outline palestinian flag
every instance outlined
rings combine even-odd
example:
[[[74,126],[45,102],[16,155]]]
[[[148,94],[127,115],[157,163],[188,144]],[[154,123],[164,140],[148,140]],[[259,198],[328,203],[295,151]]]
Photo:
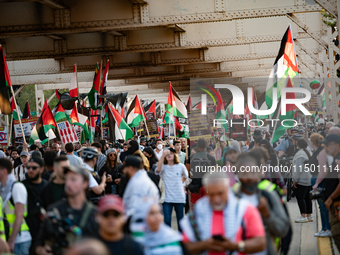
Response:
[[[190,96],[190,93],[187,101],[187,105],[186,106],[187,112],[192,111],[193,107],[192,106],[191,94]]]
[[[108,112],[108,107],[106,104],[105,109],[105,115],[103,121],[102,119],[102,124],[104,124],[108,122],[109,121]],[[103,109],[102,112],[104,109],[103,107]]]
[[[67,114],[68,119],[71,124],[74,124],[79,123],[79,117],[77,107],[75,102],[73,106],[73,107],[70,113],[68,114],[70,115]]]
[[[220,92],[218,91],[219,100],[217,101],[216,114],[216,119],[225,120],[226,120],[226,114],[224,105]],[[227,132],[227,128],[228,126],[224,121],[222,125],[222,126],[225,130],[225,132]]]
[[[90,134],[89,129],[90,123],[87,117],[86,116],[86,120],[84,124],[83,125],[82,129],[83,129],[81,133],[81,143],[83,144],[88,138],[90,141]]]
[[[88,97],[91,109],[95,110],[100,109],[101,106],[99,105],[98,98],[99,93],[100,89],[100,74],[101,66],[97,65],[99,64],[97,62],[95,73],[93,84],[93,86],[90,91],[88,95]]]
[[[120,115],[117,110],[114,109],[110,103],[108,106],[109,113],[108,111],[109,125],[109,130],[112,141],[115,141],[119,139],[124,139],[124,141],[128,141],[126,140],[133,137],[133,132],[126,122],[124,120]]]
[[[19,120],[19,115],[21,120],[22,118],[22,114],[19,106],[17,104],[18,110],[16,107],[15,100],[14,102],[14,97],[12,97],[12,102],[11,107],[13,116],[13,120]]]
[[[106,86],[108,76],[109,68],[109,59],[107,62],[103,76],[103,79],[100,90],[100,95],[102,95],[102,96],[106,94],[107,93]],[[100,101],[101,101],[101,105],[105,104],[104,103],[104,98],[101,98]]]
[[[168,103],[166,107],[166,110],[173,114],[174,116],[183,118],[187,118],[187,111],[186,107],[179,97],[177,93],[173,88],[171,85],[171,82],[169,82],[169,88]]]
[[[202,108],[202,102],[200,102],[196,104],[192,107],[192,110],[201,110]]]
[[[25,107],[24,109],[22,118],[24,119],[31,118],[31,115],[29,106],[29,102],[27,100],[25,106]]]
[[[128,109],[126,120],[127,118],[127,124],[131,127],[129,128],[137,127],[141,121],[142,122],[144,120],[143,115],[142,107],[141,107],[139,99],[137,95],[136,96],[130,105],[129,110]]]
[[[63,120],[67,120],[67,116],[66,116],[64,108],[62,107],[60,103],[58,103],[56,107],[54,108],[56,109],[53,109],[52,113],[54,116],[55,120],[57,123]]]
[[[254,86],[252,86],[252,102],[254,109],[258,110],[258,104],[256,95]],[[261,117],[261,116],[256,116],[258,115],[253,114],[249,115],[252,117],[250,119],[252,119],[253,115],[254,115],[256,120],[257,119],[259,118],[257,117]],[[257,126],[261,126],[260,122],[259,120],[257,122]],[[267,118],[267,116],[263,116],[263,117]],[[249,112],[249,108],[248,106],[248,110]],[[264,106],[266,106],[265,104]],[[249,121],[249,119],[247,120]],[[261,119],[263,118],[260,118]]]
[[[8,69],[2,45],[0,45],[0,114],[8,115],[12,114],[12,110],[11,105],[9,101],[9,97],[7,88],[12,86]]]
[[[156,116],[156,104],[155,100],[153,101],[144,108],[144,112],[147,113],[152,113],[154,117],[155,120]]]
[[[294,118],[295,112],[297,109],[296,105],[294,104],[287,104],[286,109],[286,115],[282,115],[280,110],[279,119],[281,120],[276,122],[278,126],[275,130],[273,134],[272,143],[274,143],[279,140],[280,137],[285,134],[286,129],[288,129],[292,126],[294,125]],[[287,93],[286,98],[289,99],[295,99],[295,93]],[[287,81],[287,88],[293,87],[291,82],[289,78]],[[282,126],[281,124],[283,120],[287,120],[284,123],[285,126]]]
[[[227,108],[228,114],[227,112],[228,116],[228,119],[233,119],[234,115],[233,117],[233,98],[229,104],[228,104]]]
[[[125,108],[125,104],[121,109],[121,110],[120,114],[122,118],[125,118],[125,110],[126,112]]]
[[[77,97],[78,97],[78,93],[77,78],[77,70],[76,63],[73,68],[73,72],[69,87],[69,93],[72,98]]]
[[[90,128],[89,126],[89,139],[92,144],[95,140],[95,134],[96,120],[97,116],[92,116],[95,115],[96,115],[96,111],[95,111],[91,109]]]
[[[294,77],[298,74],[298,67],[296,59],[292,33],[290,25],[284,35],[281,41],[281,45],[279,51],[270,74],[269,79],[267,84],[265,98],[266,104],[269,109],[272,105],[273,88],[277,88],[278,100],[280,99],[281,95],[281,89],[288,84],[287,79],[288,78],[292,79]]]
[[[54,117],[47,103],[46,99],[40,116],[35,126],[32,131],[29,143],[31,145],[35,142],[41,142],[41,144],[45,144],[48,140],[56,138],[55,133],[51,130],[57,128],[57,125]]]

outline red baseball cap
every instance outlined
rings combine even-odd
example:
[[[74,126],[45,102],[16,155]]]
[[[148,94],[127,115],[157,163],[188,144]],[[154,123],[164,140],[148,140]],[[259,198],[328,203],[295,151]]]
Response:
[[[98,205],[98,212],[101,213],[102,213],[109,210],[114,210],[120,213],[124,213],[124,207],[123,200],[119,197],[115,195],[106,195],[99,200]]]

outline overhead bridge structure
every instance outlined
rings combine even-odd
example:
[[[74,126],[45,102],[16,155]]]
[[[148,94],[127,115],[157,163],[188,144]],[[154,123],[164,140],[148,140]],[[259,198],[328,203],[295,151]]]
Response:
[[[291,24],[300,71],[302,86],[309,87],[310,80],[319,79],[322,83],[329,73],[335,74],[337,67],[334,61],[334,52],[339,49],[333,44],[334,35],[329,27],[322,22],[320,12],[325,8],[336,20],[338,16],[337,1],[328,0],[181,0],[36,0],[0,0],[0,42],[4,48],[13,85],[36,84],[37,112],[41,111],[44,98],[43,90],[68,88],[73,68],[73,64],[77,63],[80,93],[88,93],[92,85],[96,62],[111,60],[107,86],[109,93],[128,92],[130,98],[137,94],[144,100],[150,101],[154,99],[166,104],[168,92],[168,82],[171,81],[182,100],[186,101],[190,92],[190,78],[225,78],[228,83],[236,85],[245,91],[248,86],[254,86],[258,95],[264,92],[269,74],[279,49],[281,39],[289,24]],[[331,100],[328,104],[332,106]]]

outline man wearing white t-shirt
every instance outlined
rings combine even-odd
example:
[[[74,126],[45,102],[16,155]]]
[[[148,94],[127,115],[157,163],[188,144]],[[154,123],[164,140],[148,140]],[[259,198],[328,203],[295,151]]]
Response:
[[[23,215],[27,214],[27,191],[24,185],[19,182],[15,182],[15,177],[11,174],[12,168],[12,164],[10,160],[6,158],[0,158],[0,184],[1,195],[3,202],[4,212],[6,215],[10,230],[11,233],[8,240],[8,244],[12,253],[19,254],[28,255],[31,244],[32,239],[29,230],[28,226]]]
[[[100,195],[105,190],[106,182],[106,174],[103,174],[101,182],[99,184],[99,178],[96,180],[94,176],[94,175],[100,177],[97,175],[99,174],[94,173],[94,168],[96,164],[98,153],[97,149],[93,147],[87,147],[82,150],[82,157],[84,161],[84,163],[82,167],[86,168],[89,172],[89,187],[95,194]]]
[[[157,139],[156,142],[156,149],[154,150],[155,154],[159,161],[161,159],[163,152],[163,143],[161,139]]]

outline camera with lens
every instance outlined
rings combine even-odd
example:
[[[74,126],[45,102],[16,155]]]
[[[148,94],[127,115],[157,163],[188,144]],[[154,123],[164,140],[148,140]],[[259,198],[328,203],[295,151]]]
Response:
[[[117,149],[123,149],[123,145],[121,143],[117,142],[115,143],[114,143],[113,147]]]
[[[317,188],[316,190],[312,190],[310,193],[310,197],[312,200],[316,199],[320,199],[324,200],[325,196],[324,191],[326,189],[322,188]]]

